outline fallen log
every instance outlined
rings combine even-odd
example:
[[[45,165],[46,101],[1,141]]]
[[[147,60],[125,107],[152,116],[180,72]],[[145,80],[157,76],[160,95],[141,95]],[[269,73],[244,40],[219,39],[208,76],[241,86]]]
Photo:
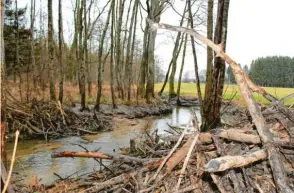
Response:
[[[218,134],[219,137],[231,140],[242,142],[255,144],[259,144],[261,143],[260,138],[259,136],[251,134],[247,134],[239,132],[235,132],[237,131],[234,129],[229,129],[227,130],[221,130]]]
[[[269,157],[269,161],[273,174],[274,180],[276,184],[278,192],[284,193],[293,192],[289,186],[286,180],[285,170],[283,165],[280,160],[279,153],[276,149],[273,143],[273,136],[268,129],[264,118],[256,102],[253,97],[251,90],[253,86],[255,86],[246,73],[242,69],[240,65],[229,57],[223,50],[223,46],[214,44],[215,43],[203,36],[193,29],[188,28],[184,27],[180,27],[167,24],[156,23],[147,18],[145,19],[149,24],[151,30],[166,29],[171,31],[182,32],[193,36],[199,40],[203,43],[210,47],[216,52],[216,56],[220,57],[226,61],[231,67],[236,81],[240,88],[240,91],[245,102],[248,110],[257,129],[259,135],[263,144],[267,149],[268,154],[272,155]],[[267,93],[259,87],[255,87],[254,89],[258,90],[265,96]],[[274,102],[278,100],[268,95]],[[276,152],[276,154],[270,154],[272,152]]]
[[[218,172],[227,170],[233,168],[243,167],[247,165],[251,164],[260,160],[263,160],[267,158],[267,152],[264,150],[260,150],[246,155],[240,156],[226,156],[213,159],[210,160],[205,166],[205,171],[210,172]]]
[[[118,154],[112,153],[91,152],[77,152],[65,151],[63,152],[55,152],[51,154],[52,159],[53,158],[70,157],[76,157],[95,158],[112,160],[119,160],[124,162],[127,163],[135,162],[136,163],[144,164],[144,165],[154,161],[156,161],[159,159],[145,159]]]

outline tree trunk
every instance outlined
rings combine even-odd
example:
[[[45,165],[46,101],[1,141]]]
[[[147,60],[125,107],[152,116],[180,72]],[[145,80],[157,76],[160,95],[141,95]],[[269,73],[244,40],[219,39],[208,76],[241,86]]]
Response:
[[[154,98],[154,57],[155,43],[157,32],[155,29],[154,31],[150,32],[148,42],[148,62],[146,78],[147,78],[146,93],[146,99],[147,103],[150,103],[151,102],[151,98]],[[161,14],[164,8],[164,1],[156,0],[152,0],[151,2],[150,13],[148,13],[149,18],[150,18],[156,22],[159,22],[160,20]]]
[[[184,45],[182,58],[182,62],[180,71],[178,83],[177,94],[177,104],[179,105],[181,104],[180,99],[180,92],[182,77],[183,70],[184,68],[185,58],[187,43],[187,35],[185,35]]]
[[[54,81],[55,82],[53,78],[54,78],[54,55],[53,30],[53,23],[52,6],[52,0],[48,0],[48,37],[49,55],[49,86],[50,92],[49,90],[50,96],[50,100],[55,101],[56,99],[55,85]]]
[[[4,0],[1,0],[0,2],[1,10],[0,15],[1,13],[0,22],[0,39],[1,43],[0,52],[1,74],[1,163],[2,161],[5,165],[6,163],[6,135],[7,131],[6,116],[6,74],[5,60],[4,38],[3,32],[4,26]]]
[[[124,98],[124,91],[122,85],[122,65],[120,61],[121,61],[121,47],[122,49],[121,42],[121,35],[122,21],[124,9],[125,0],[119,0],[119,9],[117,25],[116,32],[116,69],[116,77],[118,90],[123,100]]]
[[[115,0],[112,0],[112,4],[110,10],[112,13],[112,17],[111,34],[111,50],[110,67],[110,76],[111,92],[112,104],[113,108],[116,108],[115,96],[114,89],[114,71],[113,67],[114,59],[114,36],[113,38],[114,30],[115,14]]]
[[[83,11],[87,11],[82,9],[84,9],[84,1],[86,0],[82,0],[80,6],[78,24],[78,54],[79,74],[79,85],[81,100],[81,108],[80,110],[82,111],[86,109],[86,85],[85,68],[84,58],[83,49]]]
[[[87,45],[88,37],[88,33],[87,16],[87,9],[86,5],[87,1],[85,0],[83,1],[84,11],[84,19],[83,17],[84,31],[83,48],[83,60],[84,64],[83,65],[85,69],[84,71],[85,75],[85,87],[85,109],[88,109],[88,97],[86,91],[86,79],[88,84],[89,71],[88,60],[88,43]],[[90,12],[90,7],[88,11]]]
[[[35,0],[31,0],[31,9],[30,18],[31,22],[30,25],[30,39],[31,37],[30,46],[30,51],[31,63],[33,70],[33,85],[36,90],[37,82],[36,78],[37,74],[37,70],[35,62],[35,50],[34,35],[34,31],[35,15]]]
[[[165,78],[164,82],[161,89],[158,93],[159,95],[163,95],[162,94],[165,88],[166,84],[167,83],[170,72],[173,62],[173,59],[175,58],[172,58],[169,64],[169,65]],[[181,43],[177,50],[175,49],[177,48],[175,44],[173,52],[176,51],[176,57],[175,59],[177,60],[180,53],[181,48],[183,43],[183,41],[181,41]]]
[[[177,35],[175,45],[173,52],[172,59],[172,69],[169,80],[169,97],[171,98],[176,96],[175,90],[174,87],[175,77],[177,65],[177,52],[179,45],[179,43],[181,38],[181,34],[180,31]],[[184,8],[183,14],[180,22],[180,26],[182,26],[184,22],[184,18],[186,10],[187,4],[186,4]],[[180,53],[180,48],[179,51]]]
[[[194,62],[194,68],[196,80],[196,85],[198,98],[200,106],[202,106],[202,97],[200,85],[200,81],[198,71],[198,65],[196,51],[195,43],[194,38],[193,36],[190,36],[192,45],[192,49]],[[191,0],[188,1],[189,12],[189,16],[191,27],[192,28],[194,28],[192,12],[191,7]],[[203,112],[202,114],[202,108],[200,108],[200,112],[202,116]]]
[[[222,95],[224,83],[225,69],[225,63],[223,59],[216,57],[214,61],[214,65],[212,77],[208,81],[207,89],[206,91],[208,95],[205,95],[205,105],[204,110],[205,112],[203,116],[203,121],[201,126],[202,130],[206,130],[215,128],[220,122],[220,111],[222,99]],[[222,43],[222,46],[225,52],[226,45],[227,27],[228,14],[229,6],[229,0],[220,0],[218,3],[218,10],[217,21],[215,29],[214,39],[214,43],[218,44]],[[212,78],[212,83],[211,81]]]
[[[136,27],[136,18],[137,14],[138,0],[135,0],[133,7],[131,19],[129,29],[129,33],[127,45],[127,49],[125,67],[125,77],[127,80],[125,83],[127,90],[127,98],[130,103],[131,96],[132,78],[132,67],[133,53],[135,37]],[[134,32],[134,36],[133,33],[133,25],[135,21]],[[133,35],[133,39],[132,50],[131,49],[132,37]]]
[[[59,100],[61,104],[63,101],[63,90],[64,72],[63,61],[64,55],[64,51],[63,44],[64,46],[63,33],[63,28],[62,5],[62,0],[59,0],[59,4],[58,11],[59,9],[58,25],[59,35],[58,33],[59,39],[59,56],[60,74],[59,91]]]
[[[103,30],[99,45],[98,54],[98,86],[96,102],[95,109],[99,111],[100,109],[100,105],[102,90],[102,58],[104,42],[107,31],[109,25],[112,9],[114,5],[113,4],[115,3],[114,0],[112,0],[112,2],[109,9],[107,17],[106,23]],[[111,46],[113,50],[113,45],[111,45]],[[112,78],[110,78],[111,80],[109,81],[112,81]],[[111,29],[112,31],[112,28]]]
[[[18,0],[16,0],[15,3],[15,14],[16,30],[16,65],[15,69],[17,72],[19,76],[19,92],[21,102],[23,100],[22,91],[22,76],[20,68],[21,67],[19,55],[19,29],[18,12]]]
[[[212,65],[213,57],[213,53],[212,49],[208,46],[207,47],[207,70],[206,74],[205,93],[202,108],[203,108],[202,123],[201,128],[204,130],[207,126],[208,123],[205,123],[207,119],[209,116],[209,109],[214,108],[212,107],[213,101],[212,102],[213,84],[213,63]],[[207,38],[210,40],[212,40],[213,30],[213,10],[214,0],[208,0],[208,5],[207,24]]]

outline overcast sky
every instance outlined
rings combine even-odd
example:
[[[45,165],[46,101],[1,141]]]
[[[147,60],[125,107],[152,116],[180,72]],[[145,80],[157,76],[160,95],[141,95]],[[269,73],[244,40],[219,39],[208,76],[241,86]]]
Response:
[[[253,59],[264,56],[279,55],[294,57],[294,51],[293,47],[294,43],[294,27],[293,23],[294,13],[294,0],[231,0],[230,3],[228,25],[227,48],[227,54],[239,63],[249,65]],[[177,33],[166,32],[163,30],[159,30],[156,42],[156,47],[155,54],[159,56],[162,60],[162,68],[166,70],[172,54],[173,46],[173,41],[172,36]],[[64,11],[65,38],[70,38],[70,35],[73,31],[73,18],[71,1],[69,0],[64,1]],[[174,25],[179,25],[179,16],[170,8],[162,14],[161,22],[162,22]],[[200,69],[206,69],[206,47],[197,45],[198,63]],[[184,71],[189,71],[193,72],[193,59],[191,49],[189,49],[185,60],[186,62]],[[57,22],[58,0],[53,0],[53,6],[55,25],[57,28]],[[175,7],[181,14],[183,10],[183,5],[182,0],[175,0]],[[20,6],[27,4],[29,6],[29,0],[21,0],[19,2]],[[101,0],[101,5],[105,5],[104,0]],[[45,5],[47,0],[42,0]],[[36,0],[38,5],[40,0]],[[181,57],[179,57],[179,64],[181,60]],[[205,31],[201,33],[205,35]],[[217,5],[215,1],[215,8]],[[37,9],[39,8],[37,4]]]

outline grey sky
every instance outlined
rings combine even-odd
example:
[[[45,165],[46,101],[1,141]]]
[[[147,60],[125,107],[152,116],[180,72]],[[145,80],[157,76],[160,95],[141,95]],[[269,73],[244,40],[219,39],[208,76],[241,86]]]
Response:
[[[246,64],[250,64],[252,60],[258,57],[273,55],[282,55],[294,57],[294,51],[293,47],[294,41],[294,27],[291,20],[294,18],[294,0],[231,0],[230,4],[228,24],[227,49],[227,53],[235,60],[243,65]],[[172,54],[173,46],[173,41],[171,37],[177,34],[161,30],[160,30],[157,37],[155,54],[159,56],[162,60],[162,68],[166,70]],[[71,2],[72,1],[68,0],[64,2],[64,11],[65,38],[70,38],[70,35],[73,31],[73,18]],[[179,17],[171,8],[162,14],[161,22],[162,22],[174,25],[179,25]],[[205,47],[197,45],[199,68],[202,69],[206,68],[206,52]],[[193,72],[193,58],[191,53],[191,49],[189,49],[185,60],[186,62],[184,71],[189,71]],[[58,0],[53,0],[53,7],[55,23],[54,25],[57,27],[57,12]],[[181,0],[175,0],[175,7],[181,14],[183,10],[183,4]],[[29,5],[30,0],[21,0],[19,2],[20,6],[27,4]],[[105,0],[101,0],[99,4],[104,5]],[[44,5],[46,7],[47,0],[42,0]],[[181,57],[179,57],[179,62],[181,61]],[[215,0],[215,6],[217,5]],[[37,10],[39,7],[37,4]]]

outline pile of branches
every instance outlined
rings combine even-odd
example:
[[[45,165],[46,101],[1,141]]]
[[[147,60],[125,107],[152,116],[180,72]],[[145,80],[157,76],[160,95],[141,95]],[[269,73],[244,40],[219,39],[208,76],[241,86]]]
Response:
[[[189,123],[181,134],[177,132],[167,136],[158,136],[156,132],[152,134],[147,133],[142,137],[130,141],[130,147],[122,149],[122,154],[85,151],[86,152],[59,152],[51,154],[53,158],[68,157],[84,157],[93,158],[101,164],[104,168],[76,181],[76,179],[61,180],[48,190],[53,192],[64,191],[69,192],[75,190],[79,190],[83,192],[99,192],[103,191],[112,192],[201,192],[259,192],[287,192],[287,188],[280,191],[279,186],[281,182],[287,184],[288,192],[292,192],[294,185],[294,142],[284,125],[275,123],[274,132],[275,138],[274,143],[279,151],[277,155],[272,155],[268,153],[268,147],[264,146],[254,125],[249,122],[242,125],[238,125],[238,129],[234,126],[226,127],[208,132],[199,132],[197,119],[194,111],[191,111],[191,117],[189,122],[192,121],[194,126],[194,133],[187,133],[188,129]],[[284,171],[274,171],[271,167],[268,161],[273,156],[278,156],[278,160],[286,167]],[[110,166],[106,166],[102,163],[105,159],[114,161]],[[280,175],[277,179],[274,175]],[[271,121],[277,120],[272,117]],[[265,110],[266,113],[271,110]]]
[[[57,138],[76,135],[90,134],[94,134],[100,131],[107,130],[112,128],[111,118],[93,113],[82,113],[74,112],[71,108],[65,107],[59,103],[55,102],[41,101],[34,100],[30,103],[18,103],[20,102],[9,103],[7,106],[7,119],[9,131],[13,132],[16,130],[20,130],[22,137],[27,138],[43,138],[47,140]]]

